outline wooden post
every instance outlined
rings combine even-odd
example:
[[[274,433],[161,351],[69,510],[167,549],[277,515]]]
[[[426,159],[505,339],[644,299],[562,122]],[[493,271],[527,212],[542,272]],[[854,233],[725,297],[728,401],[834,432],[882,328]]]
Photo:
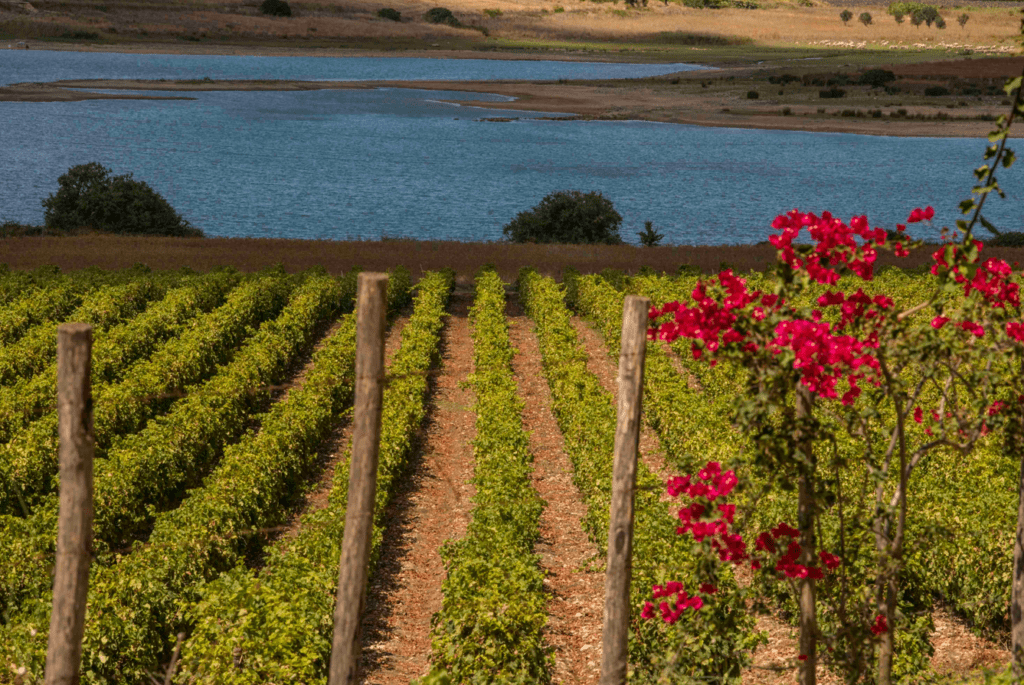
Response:
[[[93,466],[94,444],[90,378],[91,370],[92,326],[74,323],[59,326],[57,333],[57,391],[59,426],[59,518],[52,606],[44,680],[46,685],[78,685],[89,575],[92,551],[93,493]]]
[[[618,414],[615,438],[612,493],[607,551],[603,637],[600,685],[623,685],[626,681],[628,658],[628,630],[630,615],[629,593],[630,589],[635,486],[641,413],[646,340],[650,300],[631,294],[625,298],[622,325],[618,385]]]
[[[331,659],[329,669],[329,685],[353,685],[357,684],[361,641],[360,623],[365,600],[373,520],[381,422],[387,275],[380,273],[361,273],[358,277],[357,304],[357,331],[355,397],[349,491],[337,589]]]

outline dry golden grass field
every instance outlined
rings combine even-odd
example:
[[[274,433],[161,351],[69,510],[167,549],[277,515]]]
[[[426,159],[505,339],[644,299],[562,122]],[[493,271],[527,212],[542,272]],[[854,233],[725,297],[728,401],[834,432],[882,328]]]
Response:
[[[649,0],[647,7],[631,7],[617,0],[445,0],[464,28],[426,23],[422,14],[437,3],[432,0],[294,0],[290,19],[261,16],[256,0],[231,5],[213,0],[31,0],[0,0],[0,41],[44,41],[50,48],[61,42],[101,49],[125,49],[136,43],[181,52],[252,48],[304,50],[357,48],[370,49],[566,50],[589,53],[642,53],[645,59],[678,59],[688,56],[693,62],[756,58],[762,49],[785,50],[914,52],[925,50],[1005,54],[1018,50],[1017,2],[983,2],[984,6],[945,7],[946,29],[896,23],[883,4],[833,4],[837,0],[758,0],[756,9],[693,9],[673,0]],[[402,12],[400,23],[376,17],[376,12],[387,5]],[[838,17],[841,9],[849,9],[855,17],[844,25]],[[874,20],[865,26],[855,19],[867,10]],[[965,11],[971,17],[962,28],[955,18]]]

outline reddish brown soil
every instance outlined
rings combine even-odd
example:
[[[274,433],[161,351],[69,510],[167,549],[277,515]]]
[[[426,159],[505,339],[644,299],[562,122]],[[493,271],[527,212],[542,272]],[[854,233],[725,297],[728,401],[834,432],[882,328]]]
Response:
[[[382,556],[370,584],[363,624],[363,682],[369,685],[405,685],[429,671],[431,617],[441,608],[441,583],[446,573],[439,551],[445,541],[463,536],[468,522],[472,496],[473,452],[471,442],[475,435],[474,393],[463,384],[474,367],[468,315],[472,295],[465,289],[456,289],[449,305],[449,316],[442,337],[442,358],[440,372],[435,376],[430,411],[421,440],[422,448],[415,457],[388,511]]]
[[[932,613],[935,630],[930,637],[935,651],[931,661],[932,668],[939,674],[962,678],[982,668],[1003,668],[1010,662],[1011,652],[1006,648],[972,634],[960,619],[943,607],[938,607]]]
[[[573,467],[563,449],[563,438],[552,413],[550,391],[542,372],[539,348],[532,321],[524,313],[517,299],[511,299],[508,307],[509,331],[512,344],[518,351],[513,361],[519,396],[524,403],[523,423],[530,436],[531,451],[534,456],[533,486],[547,504],[540,521],[541,538],[536,547],[546,574],[545,586],[549,594],[548,617],[544,638],[554,651],[553,683],[595,684],[599,678],[603,614],[604,574],[592,569],[592,561],[599,561],[597,548],[583,530],[582,521],[586,507],[572,481]]]

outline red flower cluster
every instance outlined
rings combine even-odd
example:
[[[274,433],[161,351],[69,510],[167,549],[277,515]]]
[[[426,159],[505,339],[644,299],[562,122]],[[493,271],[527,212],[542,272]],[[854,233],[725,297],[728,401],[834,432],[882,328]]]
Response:
[[[889,631],[887,621],[884,615],[877,615],[874,623],[870,628],[872,634],[877,636],[885,633]]]
[[[795,270],[804,270],[815,282],[831,285],[838,281],[840,274],[834,267],[843,264],[866,281],[873,278],[873,266],[878,254],[872,244],[882,245],[886,242],[887,235],[884,229],[870,227],[865,216],[853,217],[848,225],[826,211],[819,216],[795,210],[777,217],[771,227],[781,231],[780,235],[770,237],[770,241],[779,251],[780,260]],[[793,244],[804,227],[808,229],[812,239],[816,244],[811,255],[803,259],[796,254]],[[862,239],[862,244],[856,241],[855,236]]]
[[[824,571],[820,567],[812,566],[805,566],[797,563],[802,550],[801,546],[795,539],[799,534],[798,530],[783,521],[769,532],[762,532],[757,538],[755,543],[756,549],[767,554],[776,554],[783,543],[779,541],[783,538],[790,539],[785,545],[786,550],[779,558],[774,569],[789,578],[802,578],[823,579]],[[842,564],[838,556],[821,550],[817,555],[828,571],[834,570]],[[755,570],[760,568],[760,562],[756,560],[751,564]]]
[[[699,610],[703,607],[704,600],[698,595],[689,596],[682,583],[675,581],[669,581],[665,586],[653,585],[652,592],[654,600],[676,596],[675,602],[661,601],[658,606],[663,622],[671,624],[677,622],[686,609]],[[642,618],[649,619],[654,617],[655,604],[647,600],[641,612]],[[708,584],[703,584],[700,589],[700,593],[709,594],[717,593],[717,588]]]
[[[966,297],[973,290],[979,292],[990,306],[1002,308],[1008,303],[1015,307],[1020,307],[1019,284],[1009,281],[1012,271],[1008,263],[1001,259],[989,258],[979,266],[973,278],[969,281],[964,278],[964,293]]]
[[[866,374],[857,371],[863,366],[873,370],[879,369],[879,362],[868,352],[879,345],[874,335],[863,341],[851,336],[833,334],[831,324],[798,319],[779,323],[775,330],[776,335],[771,344],[778,350],[789,348],[795,353],[793,367],[800,372],[803,385],[814,394],[832,399],[839,397],[835,385],[845,377],[850,388],[842,397],[842,404],[851,404],[860,394],[858,382]]]
[[[674,320],[656,327],[658,337],[665,340],[673,340],[679,337],[686,337],[703,341],[703,348],[693,345],[693,357],[699,359],[704,348],[714,354],[722,343],[727,344],[743,341],[744,336],[733,328],[737,318],[733,310],[739,310],[760,299],[765,306],[771,306],[778,299],[773,296],[764,296],[758,291],[748,292],[745,279],[734,276],[731,270],[727,269],[705,283],[699,282],[690,295],[698,306],[685,307],[676,302],[667,303],[660,309],[652,307],[648,317],[653,320],[667,314],[674,314]],[[719,285],[726,291],[721,304],[708,295],[708,287]]]
[[[762,559],[751,558],[741,534],[729,531],[734,522],[736,506],[722,501],[715,505],[715,500],[727,497],[739,482],[733,470],[723,471],[720,462],[709,462],[695,474],[668,478],[666,486],[668,494],[675,498],[684,494],[692,500],[690,504],[679,509],[677,534],[691,534],[697,542],[708,541],[722,562],[740,563],[751,560],[751,568],[755,570],[762,568]],[[790,578],[823,578],[823,570],[819,567],[809,567],[797,563],[801,552],[800,544],[794,540],[799,534],[798,530],[784,522],[757,537],[756,549],[766,555],[776,554],[779,548],[777,541],[787,537],[786,549],[775,565],[775,569]],[[675,596],[675,600],[661,602],[658,606],[663,622],[673,623],[677,622],[686,609],[700,610],[705,601],[700,595],[710,596],[716,593],[718,588],[708,583],[701,584],[699,594],[689,595],[681,582],[673,581],[663,586],[654,584],[652,591],[654,600]],[[839,557],[822,550],[818,555],[827,571],[835,570],[841,563]],[[655,604],[647,601],[640,615],[646,619],[654,618]]]

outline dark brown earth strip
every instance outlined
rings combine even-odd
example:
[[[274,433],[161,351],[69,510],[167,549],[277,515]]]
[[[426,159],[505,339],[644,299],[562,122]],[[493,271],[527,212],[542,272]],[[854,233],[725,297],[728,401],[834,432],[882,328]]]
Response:
[[[474,393],[463,384],[473,369],[473,348],[468,317],[473,294],[467,288],[456,288],[449,303],[449,317],[442,335],[442,359],[439,373],[435,376],[430,408],[418,455],[414,456],[389,508],[382,555],[370,584],[363,624],[363,682],[369,685],[407,685],[413,679],[423,676],[429,669],[431,617],[441,608],[441,583],[446,573],[439,551],[446,540],[464,536],[474,491],[471,481],[474,463],[472,441],[475,436]]]
[[[603,611],[604,574],[591,568],[599,550],[589,539],[581,524],[587,509],[572,481],[573,468],[563,448],[563,438],[551,410],[551,395],[542,371],[539,345],[532,322],[525,314],[517,298],[512,295],[507,310],[511,342],[517,353],[512,361],[520,399],[524,402],[523,424],[530,437],[530,448],[534,458],[533,485],[546,504],[540,523],[540,539],[535,547],[546,575],[545,586],[548,592],[548,623],[545,629],[545,640],[554,650],[553,682],[568,684],[595,684],[599,678]]]

